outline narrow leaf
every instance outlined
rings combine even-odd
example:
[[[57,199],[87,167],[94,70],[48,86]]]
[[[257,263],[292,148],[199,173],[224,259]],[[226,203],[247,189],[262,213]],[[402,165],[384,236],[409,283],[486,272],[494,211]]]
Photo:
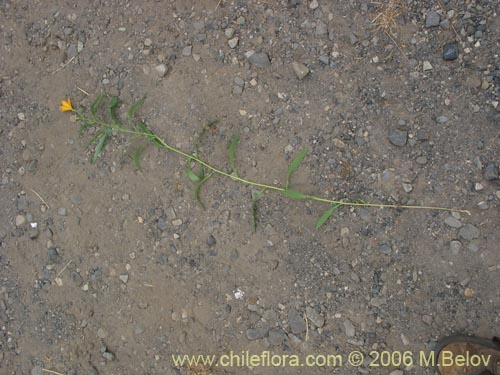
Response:
[[[200,198],[200,190],[202,186],[212,175],[213,174],[208,174],[200,180],[197,184],[195,188],[195,198],[201,206],[202,208],[206,208],[205,207]]]
[[[291,176],[293,173],[300,165],[306,155],[308,151],[307,147],[304,147],[294,159],[290,165],[288,169],[285,187],[287,190],[289,185]]]
[[[81,126],[79,132],[81,137],[82,135],[83,137],[84,132],[90,127],[94,125],[94,123],[90,121],[85,121]]]
[[[144,145],[140,145],[135,152],[133,157],[134,163],[137,169],[141,171],[142,171],[141,162],[141,154],[145,147]]]
[[[121,101],[116,97],[112,97],[110,101],[109,110],[109,112],[113,122],[116,124],[121,125],[121,122],[118,118],[116,114],[116,110],[117,106],[121,104]]]
[[[303,199],[307,198],[307,195],[295,190],[289,189],[287,189],[282,192],[284,195],[294,199]]]
[[[91,106],[91,113],[94,117],[98,111],[99,110],[105,96],[104,92],[103,94],[102,92],[94,101]]]
[[[198,182],[201,180],[199,176],[194,173],[191,168],[191,159],[188,159],[186,165],[186,171],[189,179],[193,182]]]
[[[104,130],[100,130],[95,133],[95,134],[90,140],[87,144],[86,147],[88,147],[92,145],[101,135],[105,133],[105,131]]]
[[[338,209],[341,205],[340,203],[329,208],[318,220],[316,224],[316,229],[319,229],[322,225],[326,223],[326,222],[330,217],[334,211],[334,210]]]
[[[103,148],[107,139],[107,133],[104,133],[99,140],[99,141],[96,147],[92,161],[92,164],[95,163]]]
[[[128,112],[128,119],[131,126],[134,127],[135,122],[134,119],[134,115],[136,111],[144,102],[146,98],[146,96],[143,96],[143,97],[131,106]]]
[[[233,138],[230,145],[229,152],[229,159],[230,165],[233,171],[238,178],[238,174],[237,169],[235,165],[235,151],[236,145],[238,142],[240,138],[240,134],[238,132]]]

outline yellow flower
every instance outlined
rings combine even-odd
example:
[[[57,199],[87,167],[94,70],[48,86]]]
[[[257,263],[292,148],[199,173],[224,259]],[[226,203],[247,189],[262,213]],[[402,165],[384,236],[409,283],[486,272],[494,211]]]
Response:
[[[72,106],[71,100],[69,97],[67,100],[63,100],[62,99],[60,108],[62,112],[72,111],[74,110]]]

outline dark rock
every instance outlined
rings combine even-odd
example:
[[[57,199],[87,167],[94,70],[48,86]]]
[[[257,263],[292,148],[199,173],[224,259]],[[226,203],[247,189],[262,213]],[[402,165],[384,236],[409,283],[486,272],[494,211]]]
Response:
[[[280,329],[271,329],[269,332],[268,340],[271,345],[276,346],[280,345],[284,342],[286,338],[286,334]]]
[[[303,317],[297,310],[293,309],[288,313],[288,322],[291,330],[293,334],[298,334],[303,333],[306,329],[306,327],[305,322]]]
[[[161,231],[165,231],[167,228],[167,223],[165,219],[166,218],[160,217],[158,220],[157,225],[159,230]]]
[[[72,272],[71,273],[71,277],[73,281],[77,286],[81,286],[82,285],[84,281],[83,278],[78,272],[74,271]]]
[[[458,48],[457,44],[451,43],[452,44],[447,44],[444,46],[443,53],[443,58],[445,61],[449,61],[454,60],[458,58]]]
[[[498,165],[492,162],[489,162],[485,167],[483,173],[484,178],[489,181],[491,181],[499,178],[499,170]]]
[[[255,53],[248,57],[248,59],[249,63],[256,66],[260,68],[265,68],[270,66],[271,64],[270,60],[267,54],[262,52],[258,53]]]
[[[426,28],[429,28],[439,26],[441,17],[440,16],[436,11],[432,10],[428,12],[426,16]]]
[[[50,263],[58,263],[60,258],[58,252],[56,248],[52,247],[48,249],[48,259]]]
[[[246,335],[249,340],[255,340],[263,338],[267,334],[267,330],[268,329],[260,327],[262,328],[253,328],[247,329],[246,334]]]
[[[408,134],[407,131],[403,131],[398,129],[391,129],[389,133],[389,141],[394,145],[400,147],[404,146],[406,143],[408,138]]]
[[[208,239],[207,240],[207,244],[210,248],[211,247],[216,245],[216,240],[213,235],[209,235]]]

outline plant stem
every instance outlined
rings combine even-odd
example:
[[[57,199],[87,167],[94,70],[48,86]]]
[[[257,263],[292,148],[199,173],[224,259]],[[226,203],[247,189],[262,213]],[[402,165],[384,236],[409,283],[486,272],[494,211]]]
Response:
[[[144,137],[153,143],[156,147],[169,150],[179,155],[188,160],[194,161],[216,173],[223,176],[247,185],[258,187],[267,190],[271,190],[283,193],[287,190],[283,187],[270,185],[257,182],[233,175],[213,166],[199,158],[176,148],[166,142],[156,134],[147,132],[127,129],[117,124],[108,123],[95,119],[88,119],[81,117],[79,118],[84,121],[92,121],[94,124],[104,126],[122,133],[131,134]],[[442,211],[452,211],[471,215],[470,211],[461,209],[432,206],[402,205],[392,204],[381,204],[373,203],[353,202],[342,200],[334,200],[313,195],[305,195],[305,199],[321,202],[352,207],[372,207],[398,209],[416,209]]]

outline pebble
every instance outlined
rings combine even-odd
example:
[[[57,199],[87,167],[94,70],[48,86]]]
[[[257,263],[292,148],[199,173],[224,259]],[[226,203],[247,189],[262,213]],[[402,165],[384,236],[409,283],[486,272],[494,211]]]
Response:
[[[191,55],[192,51],[192,46],[188,46],[184,47],[182,51],[182,55],[187,57]]]
[[[104,329],[100,328],[99,328],[97,332],[97,334],[98,338],[103,339],[105,339],[107,337],[107,333]]]
[[[33,367],[31,371],[31,375],[43,375],[43,372],[42,367],[38,366],[34,366],[36,367]]]
[[[127,274],[123,274],[119,276],[119,278],[125,285],[128,281],[129,277]]]
[[[293,309],[289,311],[288,316],[288,322],[292,333],[296,335],[302,333],[306,330],[306,325],[303,317],[297,310]]]
[[[284,342],[286,338],[286,334],[280,329],[271,329],[269,332],[268,336],[268,340],[271,345],[276,346],[280,345]]]
[[[427,157],[425,156],[420,156],[415,159],[415,160],[417,164],[421,165],[425,165],[428,161]]]
[[[250,340],[255,340],[263,338],[267,333],[267,329],[263,328],[251,328],[246,330],[246,335],[249,341]]]
[[[211,247],[216,245],[216,240],[214,236],[213,235],[209,235],[208,239],[207,240],[207,244],[210,248]]]
[[[433,67],[429,61],[424,61],[423,64],[423,71],[429,71],[433,69]]]
[[[153,44],[152,39],[148,38],[147,37],[144,41],[144,45],[147,47],[149,47]]]
[[[409,193],[413,190],[413,186],[410,184],[406,183],[402,183],[403,190],[407,193]]]
[[[391,143],[396,146],[401,147],[405,145],[406,145],[408,137],[408,132],[406,131],[401,130],[397,129],[393,129],[391,130],[390,130],[388,138]]]
[[[488,209],[489,207],[488,203],[486,201],[482,201],[477,204],[477,205],[479,209],[484,210]]]
[[[453,255],[458,255],[462,247],[462,243],[461,242],[457,240],[454,240],[450,242],[450,249]]]
[[[309,5],[309,8],[313,10],[317,9],[319,6],[319,4],[317,0],[312,0]]]
[[[310,71],[304,64],[296,62],[294,62],[292,63],[293,69],[298,79],[301,80],[305,78],[309,73]]]
[[[155,70],[162,79],[166,74],[167,70],[167,68],[165,64],[160,64],[154,67]]]
[[[443,49],[443,59],[446,61],[450,61],[454,60],[458,58],[458,48],[457,44],[451,43],[453,44],[446,44]]]
[[[26,217],[23,215],[17,215],[15,221],[15,225],[18,227],[24,225],[26,221]]]
[[[176,219],[172,221],[172,224],[177,227],[181,226],[183,223],[184,222],[180,219]]]
[[[480,232],[479,229],[471,224],[466,224],[460,229],[459,233],[460,237],[466,240],[470,241],[474,239],[479,237]]]
[[[386,255],[390,255],[392,253],[392,249],[390,245],[386,244],[382,244],[379,246],[379,250],[382,254]]]
[[[232,28],[226,28],[224,33],[227,38],[232,38],[234,34],[234,29]]]
[[[52,247],[48,249],[48,259],[49,263],[57,263],[59,260],[59,254],[56,248]]]
[[[232,49],[236,48],[239,42],[239,38],[237,37],[230,39],[228,42],[229,47]]]
[[[313,308],[307,306],[306,311],[306,315],[309,320],[317,327],[320,328],[324,326],[325,322],[325,320],[323,316]]]
[[[461,228],[463,225],[461,221],[456,218],[452,216],[450,216],[444,220],[445,224],[453,228]]]
[[[157,226],[160,231],[165,231],[167,228],[167,224],[166,220],[162,217],[161,217],[158,219]]]
[[[449,118],[447,116],[441,115],[442,116],[437,116],[435,119],[436,122],[442,124],[448,122]]]
[[[432,10],[428,12],[426,16],[426,21],[425,25],[427,29],[428,28],[439,26],[441,17],[440,16],[436,11]]]
[[[495,180],[499,178],[499,170],[498,165],[492,162],[489,162],[485,167],[483,173],[484,178],[489,181]]]
[[[432,316],[428,315],[424,315],[422,318],[422,321],[428,325],[431,325],[432,323]]]
[[[347,337],[354,337],[355,335],[355,328],[351,321],[349,320],[345,320],[343,324],[344,325],[345,333]]]
[[[67,209],[63,207],[62,207],[58,209],[58,214],[61,216],[66,216],[67,214]]]
[[[262,52],[258,53],[254,53],[250,55],[247,59],[249,63],[257,67],[261,68],[265,68],[270,66],[271,64],[270,60],[267,54]]]

